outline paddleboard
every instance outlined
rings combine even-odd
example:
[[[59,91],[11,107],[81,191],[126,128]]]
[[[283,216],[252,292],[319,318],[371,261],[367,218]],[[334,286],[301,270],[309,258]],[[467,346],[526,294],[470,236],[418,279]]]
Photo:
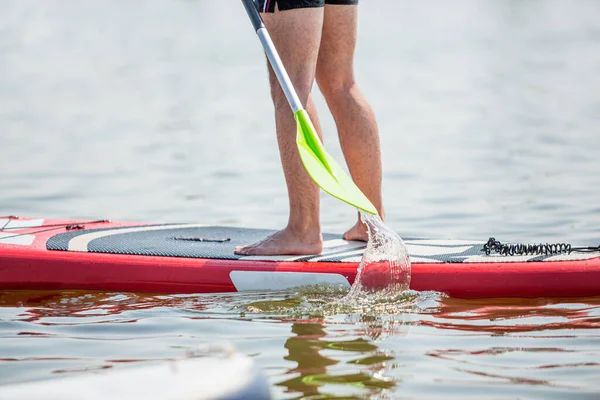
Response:
[[[0,400],[32,400],[36,399],[59,400],[89,400],[122,399],[134,400],[157,399],[189,400],[196,399],[220,399],[227,400],[272,399],[269,383],[266,377],[256,364],[250,357],[235,352],[231,354],[186,358],[170,361],[138,363],[133,365],[106,369],[96,372],[71,373],[63,376],[3,385],[0,385]]]
[[[255,242],[271,234],[271,230],[229,226],[212,226],[194,223],[156,224],[99,220],[66,220],[7,216],[0,219],[0,290],[63,290],[70,289],[178,294],[278,290],[308,285],[325,284],[351,286],[354,282],[366,243],[343,240],[340,234],[324,233],[324,249],[321,254],[302,256],[241,256],[233,253],[236,246]],[[410,253],[412,269],[410,288],[419,291],[439,291],[453,297],[470,298],[511,297],[572,297],[600,295],[600,253],[598,248],[577,248],[558,245],[532,249],[530,253],[508,255],[497,251],[488,238],[477,240],[414,238],[402,237]],[[518,252],[517,243],[499,250]]]

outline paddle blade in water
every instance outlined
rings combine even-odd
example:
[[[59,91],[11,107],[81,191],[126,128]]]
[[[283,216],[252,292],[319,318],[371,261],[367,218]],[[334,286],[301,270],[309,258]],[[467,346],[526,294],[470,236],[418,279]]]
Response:
[[[295,113],[295,117],[297,122],[297,137],[296,141],[302,161],[307,171],[313,180],[327,193],[355,207],[368,213],[376,215],[377,211],[375,207],[356,185],[353,181],[332,157],[327,153],[318,136],[306,111],[300,110]]]

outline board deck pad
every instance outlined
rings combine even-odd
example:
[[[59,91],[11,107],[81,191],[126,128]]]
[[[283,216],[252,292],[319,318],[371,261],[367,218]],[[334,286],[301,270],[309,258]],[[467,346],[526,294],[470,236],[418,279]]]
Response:
[[[274,230],[218,226],[206,226],[194,224],[161,224],[99,229],[76,230],[55,235],[48,240],[46,246],[48,250],[151,256],[176,257],[208,259],[280,261],[315,262],[359,262],[366,247],[364,242],[343,240],[340,234],[324,234],[324,249],[321,254],[305,256],[242,256],[234,253],[235,247],[256,242],[275,232]],[[412,263],[452,263],[475,262],[499,262],[582,260],[598,257],[598,252],[590,252],[586,253],[574,252],[570,254],[506,256],[497,254],[486,255],[482,250],[486,241],[468,240],[441,240],[410,238],[404,239]]]

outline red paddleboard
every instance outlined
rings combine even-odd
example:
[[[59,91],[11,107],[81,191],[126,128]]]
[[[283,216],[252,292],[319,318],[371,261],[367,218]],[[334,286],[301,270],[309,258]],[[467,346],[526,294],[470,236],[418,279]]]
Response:
[[[0,290],[59,290],[70,289],[160,293],[206,293],[257,290],[277,290],[315,284],[352,285],[365,247],[365,242],[344,241],[338,234],[324,234],[324,249],[321,254],[305,256],[238,256],[233,251],[236,246],[255,242],[272,233],[270,230],[188,223],[158,224],[131,223],[100,220],[92,221],[33,218],[0,217]],[[439,291],[454,297],[471,298],[500,297],[574,297],[600,295],[600,253],[598,248],[557,246],[539,246],[526,250],[488,240],[463,240],[404,238],[412,263],[410,288],[417,291]],[[501,252],[518,253],[508,256]]]

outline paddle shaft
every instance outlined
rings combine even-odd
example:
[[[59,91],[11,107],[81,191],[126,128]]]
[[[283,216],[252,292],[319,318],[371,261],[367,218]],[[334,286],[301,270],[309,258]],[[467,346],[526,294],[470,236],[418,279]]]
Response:
[[[294,113],[304,108],[299,99],[291,81],[278,54],[253,0],[242,0],[248,15],[259,38],[273,70],[279,82],[291,108]]]

